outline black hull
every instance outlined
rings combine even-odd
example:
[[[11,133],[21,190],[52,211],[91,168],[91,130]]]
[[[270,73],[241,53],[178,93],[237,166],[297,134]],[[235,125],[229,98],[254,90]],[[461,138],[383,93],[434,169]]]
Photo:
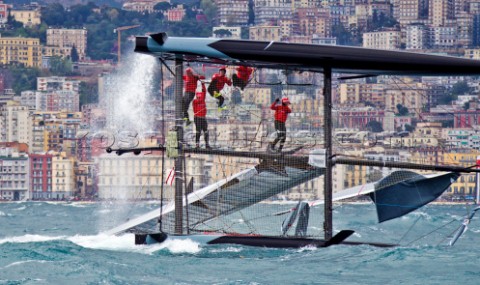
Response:
[[[176,239],[191,239],[208,245],[219,244],[230,244],[247,246],[271,248],[291,248],[314,247],[318,248],[331,246],[332,245],[366,245],[378,247],[394,247],[399,245],[394,244],[363,242],[352,242],[344,241],[355,231],[347,230],[343,230],[337,234],[331,239],[327,241],[323,239],[284,237],[263,236],[243,235],[168,235],[164,233],[148,234],[135,234],[135,244],[150,244],[161,243],[169,238]]]
[[[322,239],[290,238],[270,237],[261,236],[257,237],[247,236],[244,237],[240,236],[226,236],[213,240],[207,244],[235,244],[240,245],[260,247],[275,248],[294,248],[311,247],[315,247],[319,248],[326,247],[334,245]],[[380,243],[366,242],[352,242],[344,241],[339,243],[333,243],[340,245],[366,245],[385,248],[394,247],[399,245],[393,244]]]

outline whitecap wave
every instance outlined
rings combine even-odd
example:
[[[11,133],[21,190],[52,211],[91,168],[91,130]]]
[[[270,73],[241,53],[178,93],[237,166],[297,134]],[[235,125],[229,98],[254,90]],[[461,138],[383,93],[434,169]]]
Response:
[[[38,235],[34,235],[26,234],[28,235],[12,237],[8,237],[1,239],[0,240],[0,244],[9,243],[23,243],[38,242],[42,242],[55,240],[59,240],[66,239],[66,237],[64,236],[57,236],[57,237]]]
[[[168,239],[163,243],[148,245],[135,245],[135,239],[133,234],[125,234],[120,236],[101,234],[93,236],[84,236],[78,235],[68,238],[68,240],[78,245],[86,248],[119,251],[124,251],[148,254],[152,254],[157,251],[165,249],[175,254],[182,253],[190,253],[194,254],[201,251],[200,245],[197,243],[189,239]]]
[[[201,250],[200,244],[190,239],[174,239],[168,238],[166,241],[161,244],[162,246],[161,250],[162,249],[166,249],[175,254],[184,253],[188,253],[195,254],[200,252]]]
[[[215,253],[219,253],[232,252],[237,253],[242,251],[244,249],[237,247],[228,247],[226,248],[214,249],[210,250],[210,252]]]

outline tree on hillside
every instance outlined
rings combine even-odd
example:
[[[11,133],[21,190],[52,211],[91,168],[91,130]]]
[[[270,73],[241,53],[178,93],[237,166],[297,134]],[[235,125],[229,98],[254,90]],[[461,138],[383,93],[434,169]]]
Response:
[[[39,68],[28,68],[21,66],[9,66],[9,70],[12,76],[13,80],[12,88],[16,94],[20,94],[23,91],[32,90],[36,90],[36,83],[37,77],[43,76]]]
[[[332,27],[332,36],[337,38],[337,44],[340,45],[352,45],[352,33],[346,29],[345,28],[342,24],[340,24]]]
[[[16,29],[21,28],[23,27],[23,23],[16,21],[14,17],[9,13],[7,17],[7,23],[12,29]]]
[[[223,38],[226,37],[231,37],[232,35],[233,34],[229,31],[225,29],[219,29],[213,32],[217,37]]]
[[[400,104],[397,104],[396,109],[397,107],[398,113],[400,116],[404,116],[408,115],[409,111],[408,108]]]
[[[70,57],[72,62],[78,62],[79,58],[79,55],[75,45],[74,44],[71,51],[71,55]]]
[[[58,56],[53,56],[52,58],[51,56],[49,63],[50,67],[49,69],[53,76],[62,76],[71,75],[73,69],[71,60],[67,58],[64,59]]]
[[[155,9],[153,10],[164,12],[170,9],[173,6],[170,3],[166,2],[161,2],[154,5],[153,9]]]
[[[370,131],[376,133],[383,132],[383,127],[381,123],[375,120],[372,120],[367,123],[365,128]]]
[[[67,14],[63,6],[59,3],[52,3],[52,4],[42,7],[41,11],[42,19],[48,26],[63,26],[66,20],[65,16],[67,15]]]
[[[453,95],[459,95],[468,94],[471,90],[471,89],[466,81],[459,81],[452,86],[451,93]]]
[[[215,1],[209,0],[201,0],[200,8],[204,11],[204,13],[207,17],[210,22],[212,22],[216,19],[217,11],[217,7],[214,2]]]

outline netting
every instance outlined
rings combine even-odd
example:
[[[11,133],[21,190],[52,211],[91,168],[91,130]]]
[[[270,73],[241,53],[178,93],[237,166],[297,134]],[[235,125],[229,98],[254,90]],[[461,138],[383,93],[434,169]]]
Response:
[[[323,232],[323,210],[324,168],[308,164],[308,156],[311,150],[324,148],[323,81],[322,74],[287,70],[276,70],[256,67],[243,86],[230,86],[227,80],[220,92],[225,108],[220,109],[218,97],[206,94],[204,108],[209,140],[205,140],[205,132],[198,134],[196,119],[200,113],[188,104],[188,119],[196,123],[184,125],[184,138],[180,141],[186,153],[184,169],[175,169],[176,176],[181,176],[184,190],[183,233],[200,233],[209,232],[292,236],[301,231],[295,230],[300,218],[291,216],[300,201],[306,201],[310,208],[306,236],[321,236]],[[476,151],[471,151],[464,161],[455,161],[439,139],[441,128],[425,119],[427,89],[418,78],[410,79],[383,76],[374,82],[367,78],[345,81],[333,79],[333,157],[357,160],[358,164],[335,164],[333,171],[333,192],[343,199],[358,202],[376,201],[379,221],[387,220],[399,214],[405,214],[441,197],[445,191],[449,192],[458,175],[435,176],[436,171],[433,166],[451,164],[461,167],[468,167],[475,164]],[[150,218],[128,228],[130,232],[149,233],[161,231],[175,233],[174,184],[169,183],[164,186],[163,215]],[[275,127],[275,113],[272,106],[281,105],[281,98],[288,98],[292,112],[287,115],[285,141],[281,152],[269,148],[282,130]],[[208,87],[215,83],[214,76],[223,67],[219,65],[189,63],[195,74],[201,75],[196,91],[201,93],[201,81]],[[168,107],[160,112],[167,130],[175,130],[174,101],[174,89],[167,86],[162,97]],[[413,171],[405,171],[393,164],[402,162],[422,164]],[[154,166],[162,169],[165,177],[172,171],[173,158],[163,164]],[[226,66],[226,78],[231,79],[236,71],[237,66]],[[233,156],[233,152],[240,153],[250,152],[253,156],[244,158]],[[292,227],[285,231],[281,226],[291,218]],[[165,72],[163,82],[173,82],[173,76]],[[299,158],[294,162],[281,159],[280,155]],[[192,180],[192,192],[185,190]],[[206,151],[200,155],[195,148]],[[153,196],[161,197],[157,190]],[[347,189],[348,195],[340,195]],[[405,212],[398,208],[409,208]],[[156,157],[150,154],[146,159]]]

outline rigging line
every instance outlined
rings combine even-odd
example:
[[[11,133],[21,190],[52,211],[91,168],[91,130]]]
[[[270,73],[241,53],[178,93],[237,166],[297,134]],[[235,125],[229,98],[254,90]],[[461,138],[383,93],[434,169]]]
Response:
[[[398,241],[397,244],[400,244],[408,233],[410,232],[420,219],[423,216],[419,216],[416,220],[402,236]]]
[[[246,219],[246,218],[243,213],[243,211],[239,211],[239,213],[245,223],[249,229],[250,230],[250,234],[257,233],[258,231],[255,227],[250,221],[251,220]],[[233,226],[235,224],[232,224],[232,228]]]
[[[169,67],[165,61],[160,57],[159,58],[160,62],[161,60],[162,66],[163,64],[172,75],[176,75],[175,74]],[[162,78],[162,90],[163,88],[163,72],[161,68]],[[162,95],[163,97],[163,94]]]
[[[441,239],[439,243],[437,243],[437,246],[444,243],[447,239],[452,238],[455,232],[459,230],[463,225],[464,224],[461,224],[457,227],[451,232],[447,235],[445,235],[445,236],[442,240]]]
[[[183,155],[183,167],[184,177],[183,184],[184,182],[183,192],[184,192],[183,194],[185,198],[185,204],[186,220],[186,224],[187,234],[189,234],[189,211],[188,194],[186,193],[187,189],[187,181],[186,162],[186,157],[187,156]],[[193,188],[193,185],[192,186]]]
[[[413,240],[406,244],[406,246],[408,246],[417,241],[437,231],[447,226],[452,223],[458,221],[454,219],[453,220],[427,233],[423,235],[418,238]]]

